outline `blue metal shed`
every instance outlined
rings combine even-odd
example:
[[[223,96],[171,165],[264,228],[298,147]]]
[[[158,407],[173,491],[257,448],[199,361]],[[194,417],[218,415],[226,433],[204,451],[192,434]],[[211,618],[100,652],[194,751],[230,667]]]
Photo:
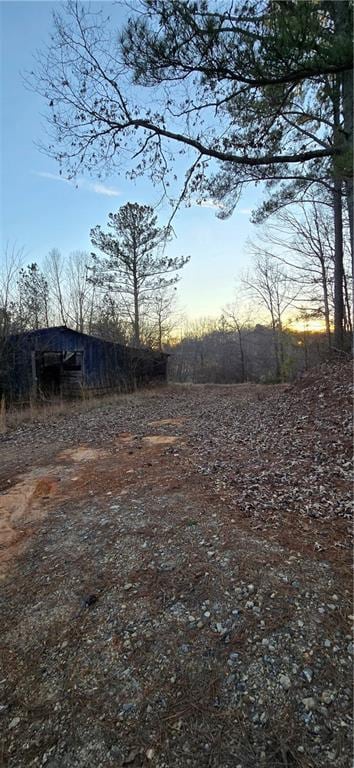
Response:
[[[1,356],[0,389],[7,399],[27,399],[31,396],[44,397],[55,395],[74,397],[86,390],[99,394],[112,389],[131,389],[135,385],[139,385],[155,380],[165,380],[168,355],[143,349],[135,349],[72,330],[63,326],[34,330],[10,336],[7,340]]]

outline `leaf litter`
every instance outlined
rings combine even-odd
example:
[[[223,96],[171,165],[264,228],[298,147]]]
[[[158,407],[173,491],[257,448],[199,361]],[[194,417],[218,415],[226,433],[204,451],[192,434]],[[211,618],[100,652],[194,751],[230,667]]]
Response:
[[[3,561],[1,589],[2,667],[0,678],[0,715],[3,763],[11,768],[44,765],[54,768],[129,766],[236,768],[291,766],[348,768],[351,757],[351,661],[353,652],[350,571],[351,429],[351,366],[338,364],[311,371],[292,386],[173,386],[147,391],[107,406],[103,401],[88,414],[72,412],[48,422],[22,426],[2,437],[2,511],[26,483],[32,483],[30,498],[13,521],[13,532],[21,531],[21,546]]]

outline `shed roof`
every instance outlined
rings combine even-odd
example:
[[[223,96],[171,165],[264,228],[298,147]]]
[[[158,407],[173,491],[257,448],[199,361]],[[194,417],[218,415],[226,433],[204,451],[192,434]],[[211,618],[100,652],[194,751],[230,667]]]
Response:
[[[152,350],[146,347],[133,347],[108,340],[73,329],[65,325],[60,326],[54,326],[37,329],[33,329],[8,336],[9,341],[28,337],[41,335],[45,336],[53,332],[76,334],[79,337],[84,337],[89,340],[93,340],[102,344],[107,344],[128,349],[137,353],[148,352],[151,354],[158,354],[165,357],[169,357],[169,353],[159,352],[156,350]]]

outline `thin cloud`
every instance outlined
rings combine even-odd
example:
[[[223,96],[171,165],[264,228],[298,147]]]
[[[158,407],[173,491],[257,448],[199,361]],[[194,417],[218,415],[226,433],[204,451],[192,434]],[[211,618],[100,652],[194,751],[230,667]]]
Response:
[[[196,201],[195,205],[199,207],[203,207],[212,209],[216,210],[220,210],[223,206],[219,203],[218,203],[211,199],[203,199],[205,200],[200,200]]]
[[[112,197],[117,197],[121,195],[120,191],[114,188],[98,182],[92,182],[85,180],[87,179],[80,178],[73,180],[68,179],[61,175],[49,172],[39,172],[35,171],[34,174],[39,177],[63,182],[73,187],[93,192],[97,194]]]

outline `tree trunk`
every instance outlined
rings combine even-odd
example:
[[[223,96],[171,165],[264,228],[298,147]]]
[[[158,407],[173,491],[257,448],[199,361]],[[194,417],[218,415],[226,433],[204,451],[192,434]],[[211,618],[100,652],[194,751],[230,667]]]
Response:
[[[136,274],[134,271],[133,278],[134,302],[134,338],[133,340],[135,345],[138,346],[140,345],[140,329],[139,306],[139,299],[138,284]]]
[[[354,212],[353,207],[354,203],[353,196],[353,70],[351,69],[337,76],[337,80],[340,82],[341,90],[341,102],[343,117],[343,122],[344,142],[342,132],[341,137],[341,155],[339,159],[341,165],[339,170],[344,180],[346,193],[349,219],[352,266],[352,311],[354,311],[354,263],[353,220]],[[334,4],[334,15],[336,31],[345,38],[346,37],[350,40],[352,35],[353,17],[352,3],[348,0],[338,0]],[[336,125],[339,126],[339,113]],[[336,109],[334,115],[336,119]]]
[[[322,284],[324,307],[324,311],[326,332],[328,343],[328,349],[331,350],[331,340],[330,317],[329,300],[327,278],[327,274],[324,259],[321,258],[321,272]]]
[[[344,270],[343,275],[344,301],[345,305],[345,320],[346,318],[345,328],[348,332],[353,333],[353,328],[351,316],[351,308],[349,296],[347,275]]]
[[[334,182],[333,202],[334,214],[335,257],[334,272],[334,342],[337,349],[342,350],[344,338],[343,333],[343,319],[344,313],[343,290],[343,235],[342,212],[342,199],[341,180],[336,178]]]
[[[239,344],[241,363],[241,379],[242,383],[244,383],[246,379],[245,368],[245,358],[242,339],[241,331],[238,327],[237,332],[238,332]]]
[[[333,190],[334,235],[334,342],[337,349],[342,350],[344,338],[343,335],[343,317],[344,313],[343,290],[343,232],[342,209],[342,185],[341,170],[338,166],[338,161],[335,157],[333,164],[334,185]],[[338,75],[334,77],[333,90],[333,107],[334,129],[334,142],[336,147],[341,148],[342,142],[340,131],[340,79]]]
[[[275,358],[275,364],[276,368],[275,372],[276,380],[280,382],[281,380],[281,364],[280,360],[279,341],[278,328],[277,330],[276,325],[274,319],[272,319],[272,327],[273,339]]]
[[[161,353],[162,351],[162,323],[161,318],[159,315],[158,322],[158,348]]]

